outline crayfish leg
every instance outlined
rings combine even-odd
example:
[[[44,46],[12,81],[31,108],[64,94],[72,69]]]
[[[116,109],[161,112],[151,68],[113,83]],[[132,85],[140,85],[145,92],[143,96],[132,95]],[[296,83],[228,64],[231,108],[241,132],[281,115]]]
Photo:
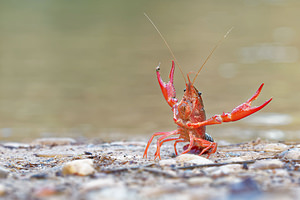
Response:
[[[182,152],[181,154],[185,154],[189,152],[190,152],[190,151],[192,148],[194,144],[194,137],[190,132],[189,136],[190,140],[190,144],[189,144],[187,149]]]
[[[168,139],[165,139],[168,137],[175,134],[179,134],[178,133],[177,131],[173,131],[171,132],[166,132],[166,135],[164,135],[159,138],[158,137],[157,144],[157,149],[156,151],[154,161],[158,156],[159,158],[160,159],[161,159],[160,152],[160,148],[163,143],[168,141]]]
[[[199,138],[195,138],[196,143],[201,147],[203,147],[204,148],[199,155],[200,156],[205,153],[209,154],[208,155],[207,157],[208,159],[210,155],[216,152],[217,148],[217,143],[208,141],[204,139]],[[207,152],[208,151],[210,152]]]
[[[153,140],[155,136],[164,135],[167,133],[165,132],[156,132],[158,133],[154,133],[149,140],[145,149],[144,153],[143,158],[147,158],[147,152],[149,147]]]
[[[177,151],[176,146],[178,142],[184,142],[184,140],[178,140],[181,138],[170,138],[163,140],[160,142],[160,147],[162,144],[163,143],[171,141],[176,140],[174,143],[175,156],[176,155],[178,155]],[[155,154],[156,156],[156,153]]]
[[[186,153],[196,154],[200,156],[203,154],[208,154],[207,158],[209,158],[210,155],[216,152],[217,147],[217,143],[209,141],[204,139],[198,138],[194,138],[195,145],[188,144],[183,147],[184,151],[184,152],[181,154]]]
[[[157,136],[162,135],[160,136],[162,137],[158,138],[157,143],[157,149],[155,155],[155,160],[158,156],[161,160],[160,153],[160,146],[165,142],[167,141],[162,141],[166,138],[170,136],[178,134],[178,132],[176,129],[175,131],[167,132],[158,132],[153,134],[149,140],[145,149],[144,153],[143,158],[147,158],[147,152],[149,147],[153,140],[155,136]]]
[[[176,157],[178,155],[176,145],[177,147],[177,143],[182,142],[186,142],[183,138],[182,140],[178,140],[174,142],[174,148]]]

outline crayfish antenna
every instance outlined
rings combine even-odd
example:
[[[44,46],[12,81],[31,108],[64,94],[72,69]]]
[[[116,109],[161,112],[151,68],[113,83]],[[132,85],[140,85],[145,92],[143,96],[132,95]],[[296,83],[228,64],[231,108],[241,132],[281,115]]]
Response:
[[[208,56],[207,57],[206,59],[196,74],[193,80],[192,84],[194,85],[194,83],[197,77],[204,66],[212,55],[217,48],[217,47],[221,46],[220,45],[223,41],[228,35],[231,31],[233,28],[232,26],[227,32],[219,41],[215,46]]]
[[[187,82],[181,67],[174,54],[167,42],[157,27],[154,23],[146,13],[144,13],[145,16],[150,22],[158,33],[163,41],[167,47],[173,58],[175,62],[179,68],[180,71],[183,77],[186,84],[187,84]]]

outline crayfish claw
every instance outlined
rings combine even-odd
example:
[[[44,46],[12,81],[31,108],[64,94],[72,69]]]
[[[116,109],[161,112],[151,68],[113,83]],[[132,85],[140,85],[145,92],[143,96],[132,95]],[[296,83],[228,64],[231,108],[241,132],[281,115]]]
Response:
[[[248,116],[262,109],[263,108],[272,101],[272,98],[271,98],[261,105],[259,106],[251,107],[251,103],[255,100],[256,100],[260,93],[264,84],[263,82],[261,85],[254,95],[244,103],[240,105],[233,109],[234,110],[230,113],[228,113],[228,117],[230,114],[230,118],[223,119],[224,122],[231,121],[236,121],[243,118]],[[225,115],[227,114],[226,112]]]
[[[159,72],[160,68],[158,65],[156,68],[156,72],[158,81],[164,97],[168,104],[172,107],[178,100],[174,97],[176,97],[176,92],[173,84],[174,76],[175,64],[173,60],[172,63],[172,67],[169,75],[169,79],[171,79],[167,82],[164,82],[161,77]]]
[[[251,103],[251,102],[257,99],[264,85],[264,83],[262,83],[256,92],[251,98],[246,101],[246,103],[252,104]]]

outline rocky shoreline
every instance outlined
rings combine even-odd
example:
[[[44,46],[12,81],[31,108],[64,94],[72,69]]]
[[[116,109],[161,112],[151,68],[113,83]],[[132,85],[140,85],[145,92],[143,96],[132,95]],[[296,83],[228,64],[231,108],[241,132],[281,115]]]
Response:
[[[0,199],[118,199],[220,199],[297,199],[300,195],[300,143],[268,142],[258,140],[240,144],[229,144],[219,145],[217,152],[208,159],[198,155],[187,154],[175,157],[172,143],[164,144],[161,151],[162,160],[154,161],[155,145],[151,146],[148,153],[148,159],[142,159],[143,151],[147,143],[139,141],[122,141],[106,143],[99,143],[79,142],[71,138],[48,138],[44,139],[37,139],[30,143],[2,143],[0,147],[1,154],[0,173]],[[178,149],[183,149],[179,145]]]

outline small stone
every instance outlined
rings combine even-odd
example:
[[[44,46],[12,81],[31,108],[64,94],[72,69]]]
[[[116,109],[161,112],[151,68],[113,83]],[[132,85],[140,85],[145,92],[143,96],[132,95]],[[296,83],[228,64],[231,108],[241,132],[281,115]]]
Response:
[[[294,149],[290,149],[285,151],[278,155],[279,158],[287,159],[298,160],[300,159],[300,148],[292,148]]]
[[[271,144],[266,144],[263,149],[265,151],[283,151],[288,149],[289,147],[287,145],[280,143],[269,143]]]
[[[176,158],[177,163],[181,163],[194,164],[199,165],[210,164],[214,163],[212,161],[203,157],[197,155],[189,154],[183,154],[177,157]]]
[[[0,184],[0,196],[4,196],[6,193],[6,187],[4,185]]]
[[[160,160],[159,163],[160,166],[167,166],[176,165],[176,159],[166,159],[164,160]]]
[[[6,178],[8,176],[9,172],[10,171],[2,167],[0,167],[0,178]]]
[[[63,166],[62,171],[63,175],[73,175],[84,176],[91,175],[95,173],[95,170],[93,166],[93,160],[91,159],[84,159],[80,160],[75,160],[67,163]]]
[[[76,140],[75,140],[71,138],[42,138],[34,140],[32,144],[35,145],[49,146],[53,146],[70,145],[76,143]]]
[[[270,169],[283,168],[284,167],[284,163],[282,161],[275,159],[270,159],[266,160],[258,160],[248,168],[253,169],[258,169],[262,170],[266,169]]]

